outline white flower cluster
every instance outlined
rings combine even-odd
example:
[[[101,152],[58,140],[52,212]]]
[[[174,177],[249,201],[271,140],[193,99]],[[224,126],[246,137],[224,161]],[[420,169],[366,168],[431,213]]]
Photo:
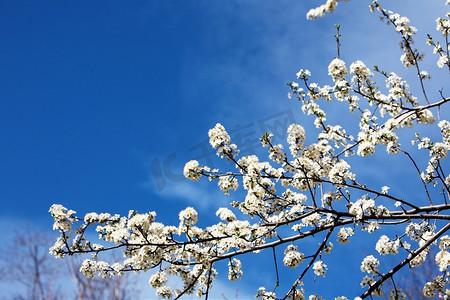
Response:
[[[439,246],[440,250],[436,255],[435,260],[438,266],[440,271],[443,272],[447,271],[448,268],[450,264],[450,252],[449,254],[448,250],[450,247],[450,236],[446,235],[442,237]]]
[[[334,82],[338,81],[345,80],[345,75],[349,74],[348,73],[345,62],[338,58],[334,58],[331,62],[328,67],[328,73],[332,78]],[[353,63],[352,66],[354,66]],[[354,70],[356,69],[355,67]]]
[[[444,37],[448,36],[450,32],[450,20],[443,18],[437,18],[436,21],[436,30],[440,32],[441,32]]]
[[[192,225],[196,224],[198,221],[198,214],[196,210],[192,207],[187,207],[187,208],[179,212],[180,227]]]
[[[398,254],[400,244],[400,240],[398,239],[393,240],[395,241],[390,241],[390,240],[386,235],[382,235],[376,244],[376,248],[375,248],[378,252],[378,253],[382,255],[393,254],[393,255]]]
[[[421,179],[429,183],[433,182],[435,186],[437,183],[436,178],[439,178],[439,173],[438,169],[440,165],[440,161],[446,158],[448,153],[450,150],[450,123],[446,120],[442,120],[438,123],[438,127],[441,129],[442,137],[442,142],[432,142],[430,138],[426,137],[421,137],[416,133],[416,140],[411,141],[413,144],[417,144],[418,149],[427,149],[430,156],[427,167],[424,172],[421,173]],[[450,182],[450,178],[447,179],[448,175],[444,180],[447,186],[449,185],[446,181]]]
[[[445,293],[448,295],[445,289],[445,284],[443,276],[442,275],[434,278],[435,279],[431,282],[427,282],[424,287],[423,290],[423,295],[430,298],[436,296],[436,291],[440,291]]]
[[[401,49],[404,53],[400,59],[405,67],[417,66],[419,61],[423,60],[423,54],[419,53],[416,48],[412,48],[414,44],[414,40],[412,38],[413,35],[416,34],[417,30],[414,26],[409,25],[410,21],[407,17],[403,16],[388,10],[382,8],[377,1],[373,1],[370,7],[373,12],[376,8],[381,14],[381,18],[387,22],[387,24],[391,24],[395,26],[395,30],[402,35],[403,40],[400,44]]]
[[[287,141],[290,145],[289,150],[290,148],[291,154],[295,157],[299,156],[298,155],[298,151],[302,148],[306,138],[305,136],[305,132],[304,128],[300,125],[296,124],[291,124],[288,128],[287,132],[288,134]]]
[[[367,231],[368,233],[372,233],[377,230],[380,229],[380,225],[379,222],[375,221],[370,221],[366,224],[363,224],[363,228],[362,229],[363,231]]]
[[[441,68],[445,65],[450,66],[448,47],[449,46],[447,40],[449,35],[450,29],[450,13],[446,13],[446,18],[436,18],[436,30],[442,34],[446,40],[443,48],[440,42],[435,42],[430,34],[428,35],[427,44],[433,46],[433,53],[438,55],[439,57],[437,61],[437,66]]]
[[[114,272],[108,272],[109,269],[114,270],[109,264],[103,261],[98,261],[87,259],[85,259],[82,263],[81,267],[80,268],[80,272],[87,278],[92,278],[96,275],[103,277],[101,278],[106,278],[109,276],[114,276]],[[116,266],[117,271],[120,271],[120,264],[119,267]]]
[[[340,162],[335,163],[329,172],[329,175],[330,181],[337,184],[345,182],[348,179],[353,180],[355,179],[355,175],[349,171],[350,167],[350,166],[346,161],[342,160],[338,161]]]
[[[290,268],[295,268],[304,261],[304,254],[298,251],[298,247],[297,247],[293,245],[289,245],[285,250],[284,253],[285,255],[283,261],[284,265],[289,267]]]
[[[326,13],[330,13],[334,11],[339,1],[343,0],[327,0],[326,3],[308,11],[307,16],[306,14],[307,19],[315,19],[323,17]],[[344,1],[348,1],[349,0],[344,0]]]
[[[320,260],[315,262],[314,262],[313,266],[314,274],[318,275],[316,276],[321,276],[325,277],[325,274],[327,269],[327,265],[325,264]]]
[[[219,216],[220,219],[227,222],[231,222],[236,220],[236,216],[235,215],[230,209],[222,207],[217,210],[216,215]]]
[[[218,156],[231,158],[240,153],[235,144],[230,144],[230,137],[225,129],[221,123],[217,123],[215,127],[209,130],[208,134],[209,136],[209,141],[212,147],[216,149]]]
[[[238,189],[239,185],[237,179],[234,177],[227,176],[223,176],[219,178],[219,180],[218,185],[220,189],[221,190],[226,194],[224,195],[229,195],[229,191],[233,189],[234,190],[236,191]]]
[[[187,163],[186,163],[183,171],[183,175],[187,178],[191,180],[196,181],[202,176],[202,169],[199,165],[198,161],[194,160],[192,160]]]
[[[361,81],[361,79],[368,79],[368,77],[373,77],[373,73],[371,71],[362,61],[358,60],[357,60],[350,65],[350,74],[354,74],[356,75],[355,80]]]
[[[57,204],[53,204],[50,208],[49,211],[53,219],[54,219],[53,230],[59,230],[64,232],[68,232],[72,230],[72,225],[74,222],[74,216],[76,212],[72,210],[67,209],[61,205]]]
[[[348,238],[354,234],[354,230],[352,228],[346,227],[341,227],[338,233],[338,242],[342,244],[346,244],[349,243],[349,239]]]
[[[276,300],[277,298],[275,293],[273,292],[267,292],[265,287],[260,287],[258,290],[257,294],[255,295],[255,299],[266,300]]]
[[[361,266],[360,268],[362,272],[373,273],[378,273],[378,267],[380,263],[379,262],[373,255],[369,255],[364,258],[361,264]]]
[[[150,277],[149,282],[150,286],[154,288],[158,288],[164,285],[167,281],[168,280],[166,274],[163,272],[157,272]]]
[[[242,265],[241,261],[235,258],[234,258],[230,260],[228,264],[228,279],[231,281],[235,281],[242,278],[243,276]]]
[[[363,218],[364,214],[364,213],[371,214],[376,211],[375,202],[373,199],[367,199],[365,195],[363,198],[356,201],[356,202],[352,203],[349,209],[349,213],[355,216],[356,219],[359,220]]]
[[[287,157],[283,150],[283,145],[279,144],[271,147],[270,146],[269,153],[269,157],[272,161],[285,165],[285,160],[286,162]]]
[[[209,141],[212,147],[215,148],[230,144],[230,137],[226,130],[225,129],[222,124],[218,123],[217,123],[214,128],[210,129],[208,133],[209,137]]]

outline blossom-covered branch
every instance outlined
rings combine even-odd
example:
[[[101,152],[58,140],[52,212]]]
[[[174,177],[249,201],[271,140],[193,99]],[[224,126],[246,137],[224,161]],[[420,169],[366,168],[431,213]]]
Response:
[[[305,299],[308,288],[302,281],[308,272],[325,277],[328,268],[325,255],[333,255],[333,239],[344,245],[349,244],[357,229],[371,234],[384,227],[401,228],[402,233],[389,238],[384,230],[375,245],[376,256],[397,255],[405,258],[385,274],[380,269],[380,260],[374,255],[367,255],[361,263],[361,272],[369,274],[362,278],[361,286],[367,290],[357,299],[384,294],[383,284],[387,279],[394,281],[394,289],[390,291],[390,299],[404,299],[404,294],[395,287],[394,275],[405,266],[418,267],[427,259],[431,245],[439,242],[440,251],[434,258],[442,274],[424,286],[424,295],[432,297],[436,292],[449,295],[447,270],[450,262],[450,237],[445,234],[450,227],[450,176],[448,172],[447,154],[450,149],[450,122],[432,113],[450,103],[450,97],[441,93],[442,99],[430,102],[424,82],[432,77],[421,68],[422,54],[415,47],[413,38],[417,31],[407,18],[385,9],[377,1],[373,0],[369,7],[400,34],[401,61],[406,68],[414,66],[421,94],[414,96],[408,84],[397,74],[380,70],[377,66],[370,70],[360,59],[352,62],[348,68],[340,54],[329,63],[328,70],[332,85],[313,83],[311,71],[301,69],[297,74],[297,80],[289,83],[289,97],[298,100],[305,115],[311,115],[318,132],[316,137],[309,136],[301,124],[291,124],[287,129],[286,144],[274,144],[272,132],[264,133],[261,138],[262,147],[267,148],[269,160],[265,161],[254,155],[242,156],[223,125],[219,123],[208,132],[210,143],[219,157],[228,161],[232,169],[223,171],[205,166],[194,159],[186,163],[183,174],[186,178],[196,181],[206,178],[217,183],[218,187],[227,196],[241,187],[246,192],[242,200],[230,202],[230,206],[218,208],[216,215],[221,221],[207,227],[198,227],[198,212],[191,206],[179,212],[179,225],[167,225],[158,221],[155,212],[143,213],[132,211],[126,216],[90,213],[81,218],[72,210],[56,204],[51,207],[50,211],[55,221],[53,228],[62,233],[50,252],[58,257],[91,252],[93,258],[84,260],[81,270],[87,277],[99,276],[109,277],[131,272],[154,270],[149,282],[159,296],[168,299],[194,293],[207,299],[218,273],[214,266],[221,261],[228,263],[228,280],[233,281],[243,278],[241,257],[248,253],[256,254],[266,249],[272,249],[277,281],[272,292],[262,287],[255,293],[258,299],[278,299],[279,281],[276,248],[284,247],[283,265],[289,268],[300,268],[304,262],[308,261],[289,289],[281,291],[282,299]],[[388,186],[376,187],[361,180],[350,162],[367,160],[368,156],[375,155],[382,147],[391,155],[406,155],[408,159],[404,168],[416,172],[424,194],[396,194]],[[429,35],[427,43],[434,46],[438,67],[449,66],[448,37],[450,30],[448,13],[445,18],[436,19],[437,29],[444,37],[445,49]],[[337,101],[347,113],[359,116],[359,122],[352,126],[345,122],[333,124],[328,121],[325,107],[329,101]],[[122,248],[125,259],[112,264],[99,260],[99,253]],[[328,0],[325,4],[309,12],[307,18],[317,18],[335,9],[338,1]],[[416,154],[400,140],[407,134],[398,135],[403,127],[414,127],[417,131],[406,144],[414,144]],[[315,249],[302,250],[298,242],[305,239],[313,239],[318,236],[324,238]],[[440,135],[438,139],[420,135],[422,126],[435,126]],[[168,284],[169,276],[178,276],[183,282],[182,289],[173,289]],[[91,228],[98,233],[102,243],[93,243],[86,238],[86,232]],[[308,299],[319,299],[320,295],[310,295]],[[385,87],[380,87],[376,80],[381,80]],[[424,156],[426,167],[421,167]]]

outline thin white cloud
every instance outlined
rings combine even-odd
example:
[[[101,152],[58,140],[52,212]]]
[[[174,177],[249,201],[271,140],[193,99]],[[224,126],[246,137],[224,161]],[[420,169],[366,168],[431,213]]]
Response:
[[[160,192],[154,190],[152,191],[162,198],[174,201],[179,201],[185,204],[199,209],[205,211],[229,204],[230,198],[224,195],[218,188],[214,182],[191,182],[187,180],[180,182],[168,182],[164,190]],[[150,183],[146,186],[149,187]]]

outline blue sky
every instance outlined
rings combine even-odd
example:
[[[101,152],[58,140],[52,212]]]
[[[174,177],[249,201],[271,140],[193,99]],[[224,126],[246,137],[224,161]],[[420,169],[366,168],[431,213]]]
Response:
[[[77,211],[81,214],[92,211],[126,214],[130,208],[142,211],[156,210],[161,221],[174,224],[178,223],[178,211],[188,205],[197,206],[205,224],[215,221],[210,212],[227,201],[213,184],[183,181],[178,177],[185,162],[201,154],[200,149],[206,140],[208,130],[218,122],[255,140],[260,134],[265,120],[282,124],[288,118],[310,127],[295,101],[288,101],[286,82],[293,80],[299,68],[309,68],[319,83],[329,83],[326,68],[335,55],[334,24],[340,24],[342,29],[342,57],[348,62],[359,59],[414,80],[414,74],[407,72],[400,64],[397,36],[366,9],[368,1],[351,1],[340,5],[335,13],[317,21],[307,21],[304,14],[319,1],[194,0],[184,1],[165,0],[159,1],[58,2],[54,1],[0,1],[0,30],[2,54],[0,58],[0,106],[1,148],[0,197],[2,201],[0,216],[4,237],[17,224],[30,222],[49,230],[51,222],[48,209],[52,203],[60,203]],[[392,9],[408,16],[419,29],[418,45],[427,51],[426,70],[436,70],[430,48],[423,46],[425,33],[434,33],[435,19],[446,11],[442,0],[420,0],[388,2]],[[433,98],[444,84],[436,80],[429,86]],[[382,179],[370,177],[373,173],[361,168],[363,174],[381,186]],[[340,114],[331,112],[330,119],[339,118]],[[241,283],[247,293],[250,283]],[[338,296],[332,291],[326,294]]]

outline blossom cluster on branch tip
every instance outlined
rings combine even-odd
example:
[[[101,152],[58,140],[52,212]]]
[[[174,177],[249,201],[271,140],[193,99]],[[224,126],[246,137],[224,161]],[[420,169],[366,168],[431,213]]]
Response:
[[[258,299],[324,299],[318,294],[307,295],[309,285],[304,286],[305,275],[312,272],[319,281],[333,265],[327,255],[334,254],[332,239],[348,248],[357,230],[376,235],[380,229],[395,226],[401,234],[389,237],[389,230],[380,233],[372,253],[363,258],[359,269],[363,274],[359,285],[366,290],[357,299],[388,294],[389,299],[405,299],[405,293],[396,287],[388,291],[384,283],[394,279],[399,269],[419,266],[431,256],[432,245],[438,245],[439,251],[432,257],[441,273],[423,286],[423,295],[433,297],[437,294],[449,296],[450,237],[444,234],[450,229],[450,176],[448,172],[447,155],[450,148],[450,123],[439,114],[450,99],[441,92],[438,101],[428,95],[423,83],[431,78],[427,71],[421,69],[422,54],[416,47],[413,39],[418,31],[407,18],[383,8],[378,1],[372,0],[369,8],[375,12],[399,34],[402,64],[417,74],[417,83],[422,93],[414,96],[409,84],[396,73],[383,71],[377,65],[372,69],[359,59],[347,64],[339,55],[331,61],[327,69],[331,85],[314,83],[310,70],[300,69],[294,82],[289,83],[289,97],[299,100],[303,114],[311,116],[319,133],[314,138],[301,124],[292,124],[286,129],[287,137],[285,143],[274,144],[272,132],[261,135],[261,146],[267,148],[267,162],[254,154],[242,155],[223,125],[218,123],[208,132],[209,142],[219,157],[228,161],[233,168],[226,171],[211,168],[193,160],[186,163],[182,173],[189,180],[198,181],[204,178],[217,182],[218,188],[231,199],[229,207],[220,207],[216,212],[217,222],[207,227],[198,226],[200,216],[193,206],[179,212],[179,224],[169,225],[158,222],[156,212],[142,213],[131,210],[127,216],[91,213],[78,218],[76,212],[58,204],[51,205],[50,212],[54,220],[53,228],[61,233],[50,252],[57,257],[89,253],[93,256],[83,262],[80,270],[87,278],[120,276],[126,272],[154,271],[149,280],[157,295],[165,299],[178,298],[192,294],[207,298],[219,274],[215,266],[223,262],[227,264],[229,281],[244,279],[245,254],[257,254],[264,250],[272,250],[278,279],[277,248],[284,247],[281,267],[300,270],[289,285],[276,284],[274,289],[260,287],[254,296]],[[383,147],[388,154],[403,156],[409,163],[403,168],[416,174],[422,190],[415,195],[400,194],[390,181],[389,186],[375,187],[361,181],[351,163],[374,155]],[[436,20],[436,28],[445,41],[436,41],[429,35],[426,43],[434,47],[438,66],[449,66],[449,14]],[[325,107],[331,100],[344,107],[343,111],[360,117],[355,127],[347,123],[333,124],[327,119]],[[336,8],[339,0],[327,0],[325,4],[309,11],[306,17],[316,19]],[[399,134],[403,127],[415,128],[418,132],[407,144],[417,145],[417,153],[411,154],[403,142],[405,134]],[[117,250],[123,250],[124,259],[111,264],[99,258],[100,253]],[[384,255],[402,256],[402,261],[393,267],[384,265]],[[433,126],[440,135],[431,137],[419,133],[424,126]],[[306,247],[300,240],[321,238],[317,248]],[[85,237],[89,229],[95,231],[102,243],[93,243]],[[169,284],[171,276],[181,278],[182,287],[172,288]],[[241,199],[229,194],[240,189],[246,193]],[[416,158],[422,156],[425,160],[425,166]],[[344,296],[336,296],[338,300],[349,299]],[[416,198],[425,198],[426,205]]]
[[[323,17],[326,13],[331,13],[333,12],[340,1],[345,1],[347,2],[349,0],[327,0],[326,3],[308,11],[307,16],[306,14],[307,19],[315,19]]]

